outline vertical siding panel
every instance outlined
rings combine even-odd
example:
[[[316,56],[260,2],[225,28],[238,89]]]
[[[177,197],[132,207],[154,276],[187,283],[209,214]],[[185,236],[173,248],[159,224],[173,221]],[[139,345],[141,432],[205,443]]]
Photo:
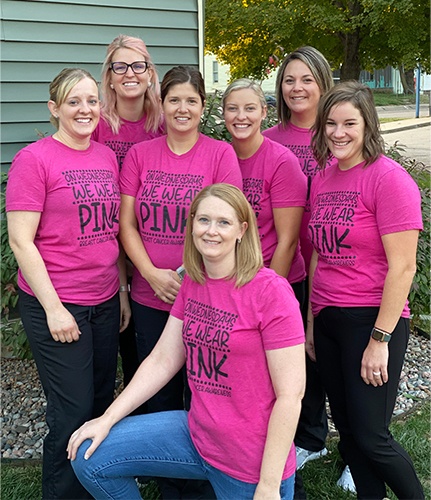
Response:
[[[161,78],[173,65],[186,64],[198,66],[202,71],[203,51],[203,0],[156,0],[150,1],[132,0],[2,0],[1,7],[1,95],[2,113],[1,134],[1,171],[7,171],[14,154],[24,146],[38,139],[38,132],[51,134],[54,130],[49,122],[49,114],[46,106],[49,82],[64,67],[83,67],[99,79],[103,60],[107,45],[120,33],[141,37],[146,43],[158,68]]]

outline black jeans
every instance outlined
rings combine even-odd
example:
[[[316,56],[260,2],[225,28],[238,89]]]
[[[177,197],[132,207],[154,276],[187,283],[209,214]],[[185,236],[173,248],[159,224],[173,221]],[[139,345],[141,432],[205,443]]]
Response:
[[[409,336],[409,319],[400,318],[389,343],[388,382],[378,387],[365,384],[360,375],[362,357],[369,340],[379,309],[375,307],[341,308],[337,307],[326,307],[316,317],[314,323],[314,340],[317,363],[329,401],[334,422],[340,434],[339,450],[342,456],[349,465],[355,482],[358,498],[365,499],[383,499],[386,495],[386,483],[398,498],[414,500],[423,499],[424,494],[410,458],[406,451],[394,439],[389,430],[389,426],[397,395],[399,380]]]
[[[47,401],[46,418],[49,432],[44,441],[43,454],[43,463],[42,494],[44,499],[86,499],[91,497],[78,481],[67,458],[66,448],[70,435],[87,420],[101,415],[112,402],[114,393],[118,351],[118,339],[120,312],[118,295],[99,305],[89,307],[72,304],[63,304],[74,317],[81,332],[80,340],[70,343],[63,343],[54,341],[49,331],[44,310],[36,298],[19,289],[19,302],[21,317],[32,351]]]
[[[294,440],[295,445],[310,451],[316,452],[324,449],[328,431],[328,424],[326,410],[326,395],[318,368],[316,363],[312,361],[306,355],[306,387],[304,396],[302,402],[301,411]],[[305,330],[307,326],[308,292],[308,277],[304,282],[292,284],[295,295],[300,304],[301,312]]]
[[[169,317],[169,312],[148,307],[140,304],[132,300],[132,314],[134,319],[136,334],[136,339],[139,362],[142,362],[151,352],[159,339]],[[180,410],[184,409],[184,380],[182,371],[180,371],[159,392],[146,402],[147,413],[172,410]]]

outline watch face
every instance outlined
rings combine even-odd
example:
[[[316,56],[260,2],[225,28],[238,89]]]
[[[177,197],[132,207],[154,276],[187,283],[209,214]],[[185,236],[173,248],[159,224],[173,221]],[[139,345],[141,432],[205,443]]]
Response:
[[[381,341],[383,339],[383,335],[382,333],[375,330],[373,332],[373,338],[376,340]]]

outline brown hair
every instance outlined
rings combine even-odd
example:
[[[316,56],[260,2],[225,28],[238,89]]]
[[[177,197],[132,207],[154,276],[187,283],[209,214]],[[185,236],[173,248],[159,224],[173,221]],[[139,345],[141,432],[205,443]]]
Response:
[[[238,219],[240,224],[246,222],[248,226],[240,242],[236,244],[235,259],[235,268],[233,274],[228,278],[235,278],[236,283],[236,287],[240,287],[251,281],[257,273],[259,269],[263,267],[263,260],[256,219],[254,212],[241,190],[232,185],[223,183],[218,183],[206,187],[197,194],[192,203],[187,220],[183,261],[188,274],[193,281],[203,284],[205,280],[202,256],[198,251],[193,241],[193,221],[199,205],[202,200],[213,195],[229,204],[234,210]]]
[[[384,142],[379,129],[380,126],[377,111],[375,106],[372,92],[368,86],[362,84],[354,80],[342,82],[338,84],[322,97],[319,103],[317,116],[312,131],[313,135],[311,143],[314,156],[321,169],[325,169],[330,152],[327,144],[326,135],[326,123],[330,112],[333,107],[342,103],[349,102],[360,112],[365,124],[362,155],[365,161],[365,167],[374,162],[380,155],[384,154]]]
[[[303,46],[293,51],[285,57],[277,73],[276,86],[277,116],[283,127],[286,127],[291,117],[291,112],[283,98],[282,86],[286,67],[292,60],[300,60],[309,68],[319,88],[322,95],[326,93],[329,89],[333,87],[333,81],[332,72],[329,64],[325,57],[318,50],[311,46]]]
[[[165,75],[161,84],[161,100],[164,101],[171,87],[179,84],[190,83],[194,88],[201,98],[202,106],[205,106],[206,94],[204,80],[199,70],[190,66],[180,66],[182,65],[171,68]]]

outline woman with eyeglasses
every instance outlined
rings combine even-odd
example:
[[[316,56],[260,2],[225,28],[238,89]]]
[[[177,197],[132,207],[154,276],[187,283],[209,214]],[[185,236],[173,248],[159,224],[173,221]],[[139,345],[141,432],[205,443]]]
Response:
[[[124,35],[119,35],[110,44],[107,49],[102,71],[101,80],[102,105],[100,121],[92,135],[92,139],[106,145],[115,152],[120,171],[125,156],[132,145],[163,135],[163,121],[160,103],[160,87],[157,71],[146,46],[141,38]],[[123,377],[125,386],[130,381],[139,365],[137,351],[133,318],[131,318],[128,327],[120,333],[119,348],[122,361]],[[120,295],[122,301],[128,306],[130,298],[128,292],[132,271],[130,262],[127,261],[130,277],[122,283]]]
[[[65,68],[50,83],[50,98],[48,106],[56,132],[27,146],[17,153],[10,168],[6,194],[9,241],[18,263],[19,306],[22,320],[33,354],[47,401],[46,420],[49,431],[44,440],[43,457],[42,498],[47,499],[81,499],[90,498],[75,476],[66,455],[67,442],[73,430],[84,422],[103,413],[113,400],[118,356],[118,340],[121,316],[119,294],[118,240],[120,200],[118,167],[114,153],[107,147],[90,140],[101,115],[97,81],[86,71],[78,68]]]
[[[120,225],[121,241],[125,250],[135,267],[131,287],[132,308],[137,337],[138,353],[140,362],[148,356],[157,342],[168,319],[170,310],[179,291],[183,275],[182,270],[185,226],[189,208],[195,195],[205,186],[219,182],[225,182],[242,187],[242,178],[235,153],[231,145],[208,137],[202,134],[199,129],[206,98],[204,83],[201,73],[195,68],[186,66],[176,66],[166,73],[161,84],[161,98],[167,135],[134,145],[126,156],[120,176],[121,202]],[[184,386],[183,375],[180,371],[156,394],[145,403],[149,413],[184,408]],[[167,492],[161,494],[171,499]]]
[[[293,485],[295,473],[295,451],[293,440],[305,383],[304,331],[300,312],[293,292],[286,279],[264,266],[255,214],[240,189],[225,183],[205,187],[194,199],[187,219],[184,260],[187,273],[161,337],[151,354],[141,365],[132,381],[101,418],[86,423],[72,434],[68,447],[68,455],[79,478],[97,499],[141,499],[134,477],[140,475],[209,479],[219,500],[293,499]],[[190,411],[170,411],[152,415],[142,415],[125,418],[134,408],[160,389],[185,363],[192,394]]]

